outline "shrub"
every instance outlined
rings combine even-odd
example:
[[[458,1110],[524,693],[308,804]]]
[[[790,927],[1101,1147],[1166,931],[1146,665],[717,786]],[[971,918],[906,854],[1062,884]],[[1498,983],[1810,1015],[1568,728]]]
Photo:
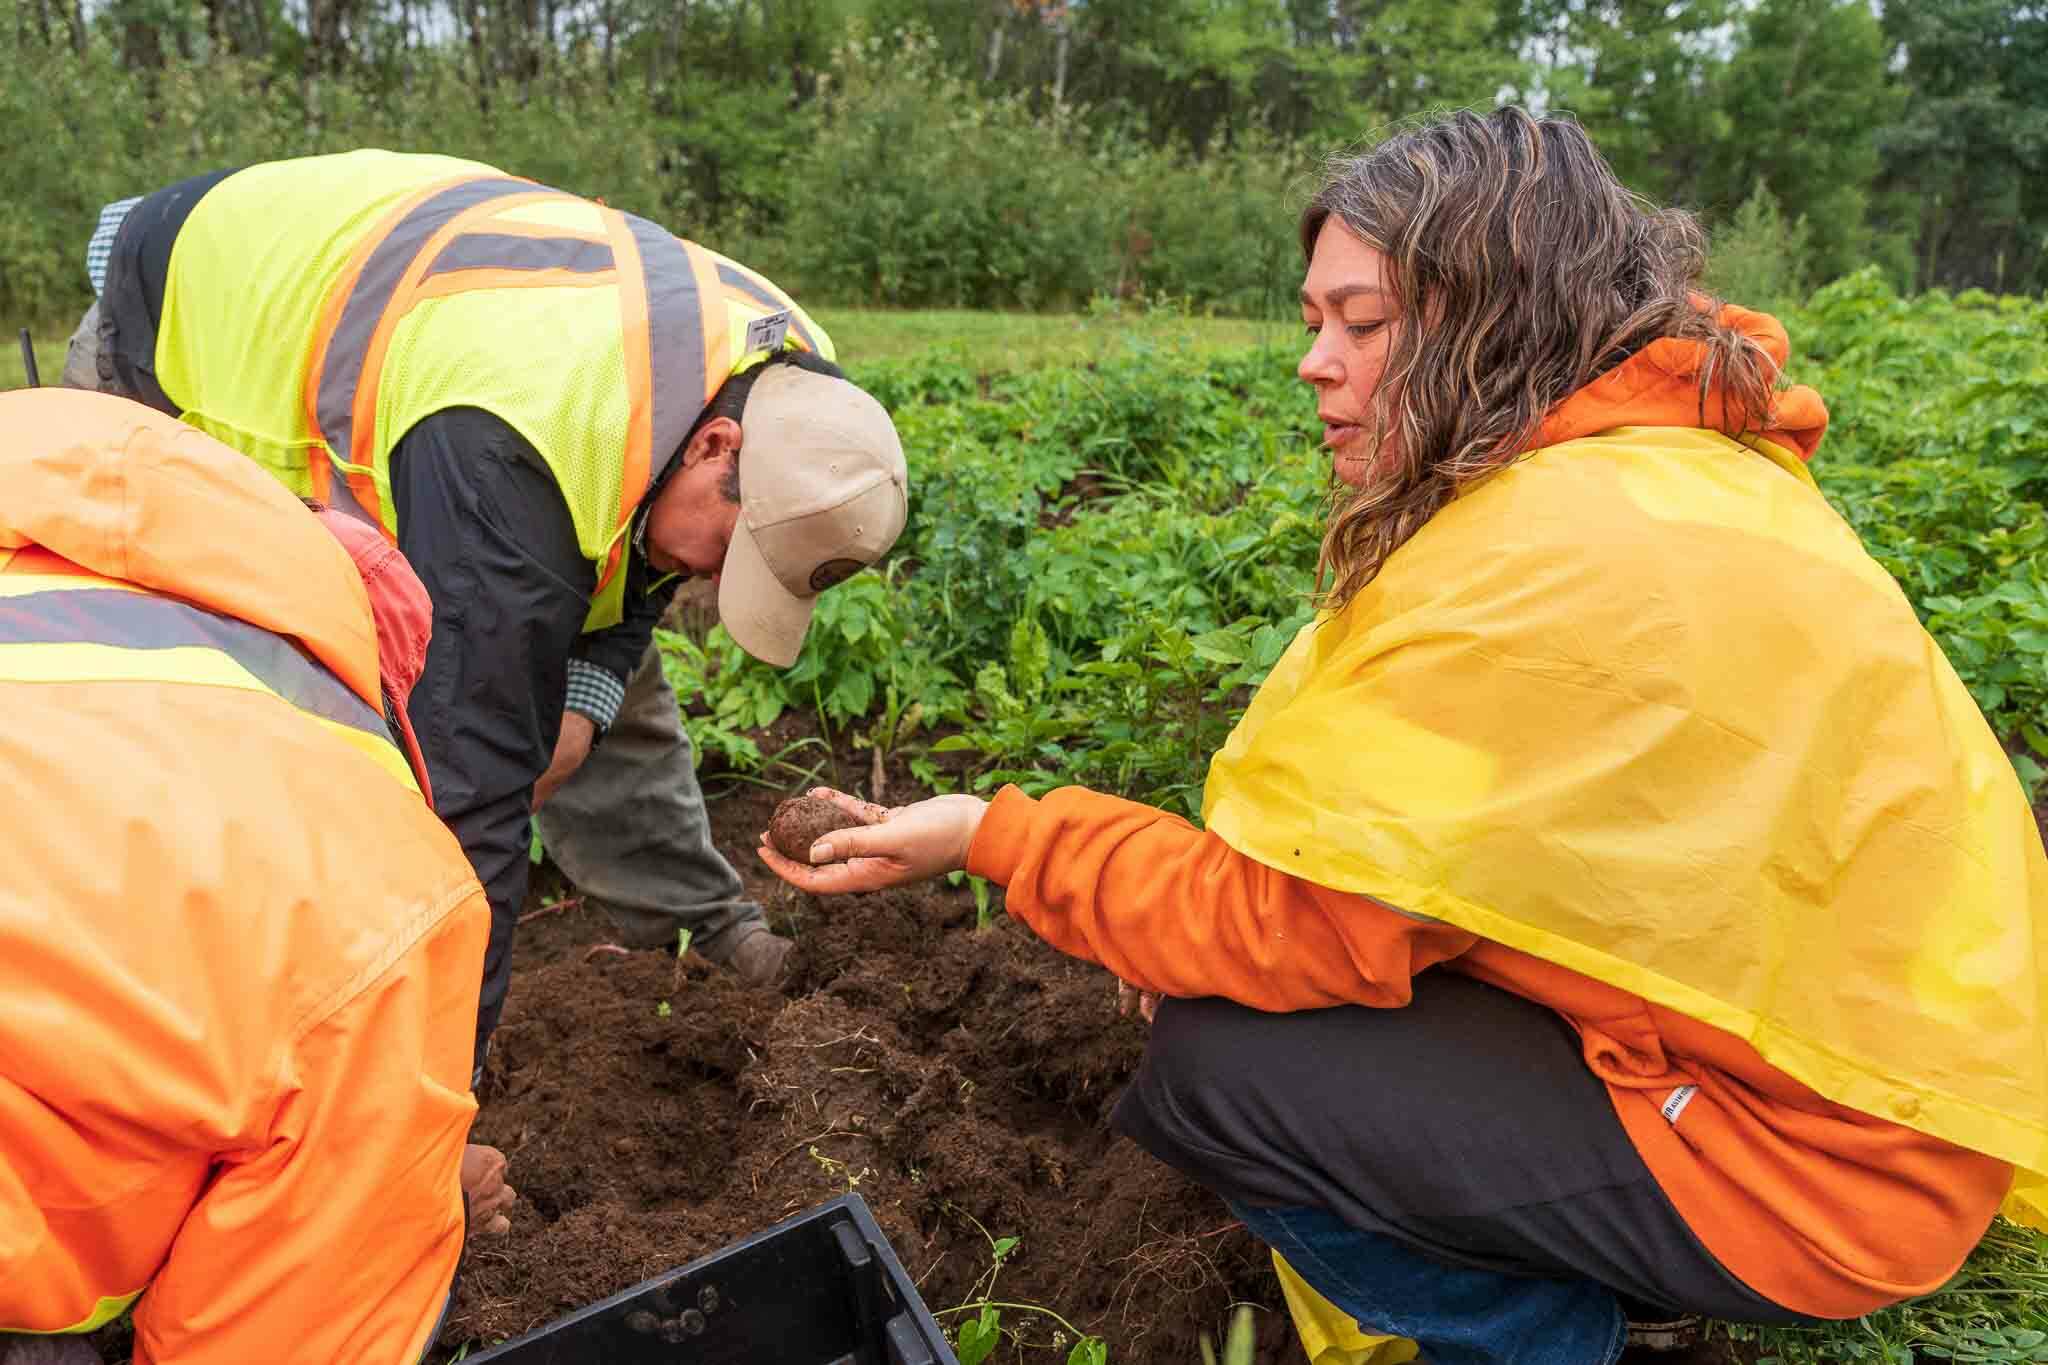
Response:
[[[1760,182],[1728,221],[1712,231],[1706,283],[1715,294],[1744,306],[1776,312],[1796,306],[1808,293],[1812,253],[1809,230],[1805,216],[1788,220],[1771,192]]]

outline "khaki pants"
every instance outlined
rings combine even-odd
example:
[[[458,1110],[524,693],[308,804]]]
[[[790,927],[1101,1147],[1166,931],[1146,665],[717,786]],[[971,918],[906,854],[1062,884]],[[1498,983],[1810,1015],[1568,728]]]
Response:
[[[762,911],[746,894],[737,872],[712,845],[707,810],[696,776],[693,752],[673,690],[661,669],[658,649],[651,645],[629,681],[616,721],[582,766],[561,786],[536,816],[544,848],[579,891],[609,913],[625,946],[643,948],[673,947],[680,929],[690,930],[692,947],[714,961],[727,957],[742,935],[763,924]]]
[[[101,373],[100,306],[96,301],[84,315],[69,341],[65,363],[58,383],[64,387],[94,391],[114,392],[110,373]]]

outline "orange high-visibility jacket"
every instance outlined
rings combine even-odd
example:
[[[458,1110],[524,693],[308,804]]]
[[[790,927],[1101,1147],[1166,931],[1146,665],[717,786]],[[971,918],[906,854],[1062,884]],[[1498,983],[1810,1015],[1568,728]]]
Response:
[[[7,831],[0,881],[0,1332],[88,1331],[135,1301],[135,1361],[205,1365],[415,1361],[444,1304],[465,1234],[458,1165],[475,1106],[468,1083],[487,904],[457,843],[423,802],[381,718],[374,624],[350,556],[292,495],[244,457],[168,417],[105,395],[39,389],[0,397],[0,823]]]

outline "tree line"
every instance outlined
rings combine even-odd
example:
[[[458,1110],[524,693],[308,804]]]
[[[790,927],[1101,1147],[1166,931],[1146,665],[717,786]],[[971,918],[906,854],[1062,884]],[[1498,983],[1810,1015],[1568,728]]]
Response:
[[[1577,115],[1632,187],[1730,225],[1743,205],[1781,232],[1794,277],[1812,283],[1874,264],[1900,287],[2039,292],[2048,282],[2048,6],[2028,0],[1385,0],[12,0],[15,21],[0,34],[0,161],[11,193],[0,209],[0,307],[58,312],[83,296],[78,246],[98,204],[215,165],[370,143],[462,152],[633,208],[844,301],[1050,307],[1103,294],[1169,294],[1221,309],[1256,310],[1285,305],[1286,214],[1318,156],[1429,108],[1512,101]]]

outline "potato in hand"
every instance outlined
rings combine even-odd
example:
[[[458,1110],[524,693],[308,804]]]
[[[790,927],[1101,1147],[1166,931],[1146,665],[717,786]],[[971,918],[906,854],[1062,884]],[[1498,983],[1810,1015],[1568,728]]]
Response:
[[[811,864],[810,850],[816,841],[830,832],[860,825],[861,821],[830,801],[810,796],[801,796],[782,801],[773,813],[768,832],[771,845],[787,858],[800,863]]]

